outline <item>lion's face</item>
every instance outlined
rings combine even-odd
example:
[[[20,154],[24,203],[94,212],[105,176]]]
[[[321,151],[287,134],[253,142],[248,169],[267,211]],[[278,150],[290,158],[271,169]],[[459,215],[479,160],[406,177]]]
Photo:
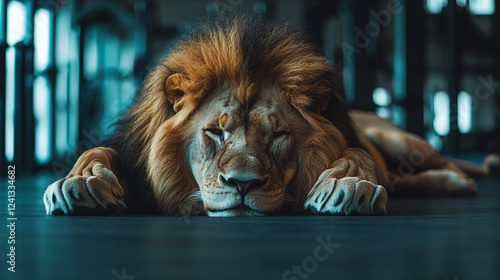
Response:
[[[205,27],[180,43],[146,79],[140,99],[125,122],[133,129],[133,149],[139,150],[138,167],[143,165],[160,213],[190,215],[205,213],[212,216],[244,216],[280,213],[300,213],[311,189],[321,173],[343,153],[354,133],[344,101],[339,71],[300,36],[286,28],[257,21],[252,23],[243,18],[236,17]]]
[[[238,101],[237,95],[233,93],[234,89],[227,87],[211,94],[191,117],[190,128],[195,134],[187,149],[188,164],[200,190],[205,210],[211,216],[252,216],[279,212],[282,206],[287,186],[295,175],[299,164],[299,152],[297,135],[306,135],[309,127],[296,111],[272,89],[263,92],[249,108]]]

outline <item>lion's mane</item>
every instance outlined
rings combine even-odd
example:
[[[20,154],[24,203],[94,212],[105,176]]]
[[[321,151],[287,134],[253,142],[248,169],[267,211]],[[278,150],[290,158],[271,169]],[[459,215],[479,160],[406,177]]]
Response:
[[[359,145],[344,99],[341,75],[324,56],[320,54],[306,38],[286,25],[270,23],[259,18],[239,15],[220,18],[198,26],[191,34],[181,38],[175,46],[146,77],[142,89],[129,109],[116,125],[116,132],[109,138],[109,145],[119,152],[121,163],[120,177],[124,179],[126,187],[132,195],[139,197],[139,208],[148,212],[157,211],[163,214],[180,214],[181,206],[190,195],[198,189],[186,161],[186,148],[194,134],[188,123],[194,121],[190,117],[206,96],[218,87],[228,83],[234,87],[241,103],[250,105],[263,86],[277,86],[288,101],[308,122],[316,132],[314,138],[307,147],[297,147],[303,152],[297,174],[288,187],[295,204],[292,211],[300,211],[307,194],[321,173],[349,146]]]

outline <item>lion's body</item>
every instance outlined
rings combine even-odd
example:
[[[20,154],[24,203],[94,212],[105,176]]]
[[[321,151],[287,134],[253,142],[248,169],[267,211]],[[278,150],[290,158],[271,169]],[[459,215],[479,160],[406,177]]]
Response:
[[[48,213],[79,214],[82,208],[123,210],[123,202],[136,212],[158,212],[164,214],[207,214],[211,216],[246,216],[270,214],[292,214],[312,212],[326,214],[384,214],[388,190],[394,188],[403,192],[419,192],[418,184],[429,179],[425,170],[437,169],[439,182],[431,182],[423,192],[474,194],[475,186],[460,170],[446,161],[424,141],[401,130],[385,121],[360,113],[353,113],[352,120],[343,97],[342,79],[334,66],[299,35],[282,26],[265,23],[259,20],[235,17],[204,26],[180,42],[147,77],[141,93],[119,123],[106,148],[97,148],[84,153],[70,175],[50,186],[44,197]],[[415,160],[414,150],[425,157],[414,164],[412,172],[400,172],[397,160]],[[376,122],[367,126],[369,120]]]

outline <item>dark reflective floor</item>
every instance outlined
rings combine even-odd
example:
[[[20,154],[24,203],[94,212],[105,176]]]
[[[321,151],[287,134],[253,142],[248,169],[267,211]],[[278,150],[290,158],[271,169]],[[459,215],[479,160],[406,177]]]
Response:
[[[8,273],[6,261],[8,252],[6,218],[2,219],[0,235],[0,252],[3,257],[0,279],[102,279],[111,280],[192,279],[443,279],[500,279],[500,180],[488,179],[478,180],[479,195],[475,198],[391,199],[388,207],[389,215],[382,217],[319,217],[313,216],[293,217],[237,218],[226,219],[201,217],[51,217],[43,215],[42,188],[54,179],[51,175],[40,175],[28,178],[18,174],[17,190],[16,253],[16,273]],[[2,218],[7,216],[7,187],[0,192]],[[4,187],[8,179],[2,178]]]

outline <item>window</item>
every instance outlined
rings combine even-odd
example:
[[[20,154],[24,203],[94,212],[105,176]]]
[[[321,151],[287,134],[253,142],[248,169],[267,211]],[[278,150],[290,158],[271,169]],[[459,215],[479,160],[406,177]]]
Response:
[[[5,144],[5,154],[7,161],[11,162],[14,158],[14,123],[15,115],[14,87],[15,79],[14,75],[15,67],[15,50],[13,47],[9,47],[6,52],[6,109]]]
[[[7,7],[7,33],[6,40],[9,47],[6,51],[6,107],[5,142],[5,154],[7,161],[13,161],[14,157],[14,151],[15,145],[14,141],[15,125],[14,121],[15,119],[15,80],[16,64],[15,60],[16,52],[14,45],[24,40],[26,33],[26,10],[23,4],[18,1],[10,1]]]
[[[373,92],[373,100],[376,105],[381,107],[390,105],[391,101],[391,97],[389,93],[386,89],[378,87],[379,88],[375,88]]]
[[[372,95],[373,101],[378,106],[376,109],[376,113],[379,117],[384,118],[389,118],[391,117],[391,113],[389,107],[388,107],[391,103],[391,96],[387,90],[383,88],[379,87],[375,88]]]
[[[472,14],[481,15],[490,15],[495,13],[495,4],[494,0],[469,0],[469,10]]]
[[[456,0],[457,6],[461,7],[465,7],[467,3],[467,0]]]
[[[26,32],[26,10],[24,6],[21,2],[17,1],[12,1],[8,3],[7,12],[7,42],[9,46],[13,46],[20,41],[24,40]]]
[[[471,95],[465,91],[461,91],[458,95],[458,101],[457,99],[458,107],[458,127],[460,132],[464,134],[469,133],[471,129],[472,115],[472,102]]]
[[[53,109],[51,104],[52,94],[47,75],[47,71],[51,62],[50,51],[52,47],[50,43],[51,41],[51,15],[49,11],[45,9],[38,9],[34,16],[34,62],[35,78],[33,90],[33,108],[35,120],[35,159],[40,164],[48,163],[51,158],[52,151],[51,148],[51,132],[52,130],[51,113]]]
[[[443,136],[448,135],[450,128],[450,100],[449,96],[446,92],[440,91],[435,93],[433,100],[434,115],[433,126],[435,131],[438,135]]]
[[[436,14],[441,13],[442,9],[448,5],[448,0],[427,0],[426,3],[426,7],[429,12],[429,13]]]

